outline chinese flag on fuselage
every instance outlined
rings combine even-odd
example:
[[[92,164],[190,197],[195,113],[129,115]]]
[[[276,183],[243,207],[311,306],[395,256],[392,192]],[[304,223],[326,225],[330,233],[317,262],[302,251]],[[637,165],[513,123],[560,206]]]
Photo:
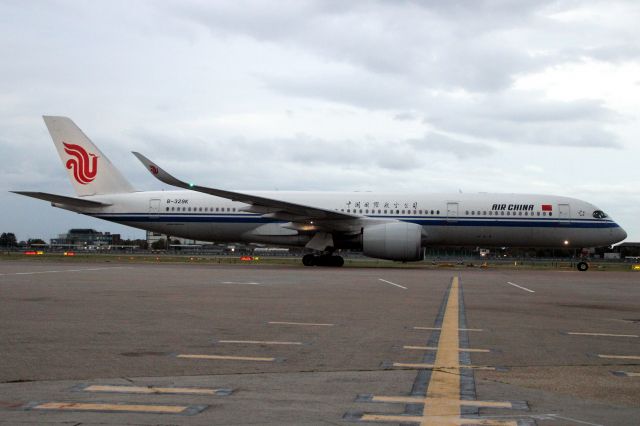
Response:
[[[552,205],[548,204],[544,204],[540,207],[542,207],[542,211],[552,211]]]

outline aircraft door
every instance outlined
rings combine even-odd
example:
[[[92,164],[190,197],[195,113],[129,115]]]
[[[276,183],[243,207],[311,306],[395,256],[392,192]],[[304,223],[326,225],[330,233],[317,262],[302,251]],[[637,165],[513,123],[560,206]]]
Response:
[[[152,217],[159,217],[160,209],[160,199],[150,199],[149,204],[149,216]]]
[[[571,217],[570,210],[570,205],[568,204],[559,204],[558,207],[558,211],[559,219],[561,220],[560,224],[564,225],[568,225],[570,222]]]
[[[448,203],[447,204],[447,221],[448,223],[452,223],[457,222],[458,216],[458,203],[456,202],[450,202]]]

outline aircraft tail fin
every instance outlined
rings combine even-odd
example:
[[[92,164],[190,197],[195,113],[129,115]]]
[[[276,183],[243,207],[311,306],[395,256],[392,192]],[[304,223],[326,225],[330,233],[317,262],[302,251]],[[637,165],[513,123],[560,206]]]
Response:
[[[114,165],[110,161],[93,143],[72,120],[66,117],[50,116],[44,116],[43,118],[62,161],[68,171],[69,177],[78,196],[134,192],[135,190]]]

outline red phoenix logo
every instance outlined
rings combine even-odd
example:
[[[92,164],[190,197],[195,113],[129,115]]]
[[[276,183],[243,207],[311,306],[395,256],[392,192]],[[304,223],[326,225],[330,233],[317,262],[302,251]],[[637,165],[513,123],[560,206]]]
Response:
[[[158,168],[156,166],[152,165],[151,166],[150,164],[149,169],[152,173],[152,174],[157,175],[158,173]]]
[[[97,174],[97,163],[98,157],[94,154],[90,154],[81,146],[74,144],[70,144],[63,142],[65,152],[72,157],[66,163],[66,168],[72,170],[75,180],[79,183],[84,185],[93,181]]]

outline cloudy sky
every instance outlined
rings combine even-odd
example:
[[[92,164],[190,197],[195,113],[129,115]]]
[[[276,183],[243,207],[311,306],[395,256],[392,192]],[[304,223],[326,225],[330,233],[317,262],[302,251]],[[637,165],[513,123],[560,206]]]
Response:
[[[50,238],[72,227],[89,227],[141,238],[144,232],[54,209],[44,202],[9,194],[8,190],[34,190],[73,195],[73,190],[40,116],[44,114],[70,116],[139,190],[162,189],[129,152],[139,150],[182,178],[227,189],[464,192],[515,192],[566,195],[591,201],[609,213],[629,232],[629,240],[640,242],[640,3],[636,1],[299,1],[0,1],[0,177],[0,232],[15,232],[19,239]]]

